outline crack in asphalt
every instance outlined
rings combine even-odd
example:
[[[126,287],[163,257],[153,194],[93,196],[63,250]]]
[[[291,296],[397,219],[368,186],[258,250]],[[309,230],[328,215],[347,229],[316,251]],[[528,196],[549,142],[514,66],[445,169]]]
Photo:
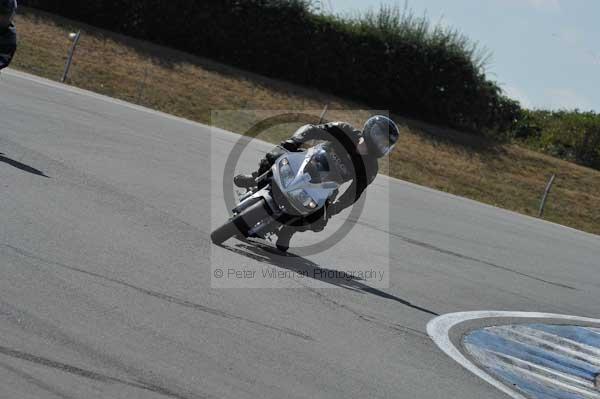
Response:
[[[0,362],[0,367],[1,367],[20,377],[28,382],[49,393],[53,395],[62,399],[76,399],[76,397],[68,395],[67,394],[37,378],[30,374],[9,365],[3,362]]]
[[[117,383],[149,391],[163,395],[179,399],[189,399],[189,396],[184,396],[178,393],[158,385],[140,380],[134,381],[130,381],[102,374],[89,370],[74,366],[47,358],[20,351],[6,347],[0,345],[0,354],[3,355],[41,365],[85,378],[105,383]]]
[[[280,268],[290,270],[316,280],[321,281],[339,287],[358,292],[368,293],[383,298],[392,300],[413,309],[436,316],[440,315],[433,311],[414,304],[406,300],[375,288],[363,283],[357,278],[337,278],[321,277],[324,273],[315,273],[316,270],[323,272],[330,270],[321,267],[308,259],[291,253],[286,253],[287,262],[280,262],[281,253],[262,243],[251,241],[245,241],[252,244],[233,247],[227,246],[222,247],[234,253],[235,253],[263,263],[267,263]]]
[[[402,325],[398,323],[389,323],[378,319],[372,316],[361,314],[359,318],[368,322],[379,326],[388,329],[395,331],[399,331],[405,333],[418,336],[423,338],[430,339],[426,332],[417,329]]]
[[[429,339],[429,337],[425,332],[396,323],[391,323],[377,319],[373,316],[367,315],[356,310],[351,307],[326,296],[318,290],[316,289],[297,282],[297,283],[327,302],[331,303],[337,307],[341,308],[355,315],[359,319],[371,324],[374,324],[381,327],[410,334]],[[429,314],[433,312],[425,312]],[[439,316],[436,312],[435,316]]]
[[[395,233],[384,230],[370,224],[364,222],[356,221],[356,223],[394,236],[407,243],[427,249],[462,259],[471,261],[509,272],[540,282],[571,290],[577,290],[577,288],[564,284],[547,280],[521,272],[517,270],[473,257],[455,252],[424,242],[420,241]]]
[[[259,327],[268,329],[294,336],[309,341],[315,341],[312,336],[290,328],[274,326],[220,310],[195,303],[160,292],[136,286],[128,282],[81,269],[58,262],[42,258],[23,249],[6,244],[3,245],[23,256],[60,267],[72,271],[80,273],[129,288],[150,296],[172,303],[199,311],[207,313],[232,320],[239,320]]]
[[[0,315],[4,319],[17,325],[21,328],[23,332],[28,332],[38,336],[45,341],[49,340],[57,344],[74,351],[80,355],[91,359],[94,363],[98,363],[111,368],[121,375],[128,375],[136,381],[143,383],[147,380],[157,381],[160,377],[163,386],[169,386],[178,387],[180,383],[171,379],[170,381],[158,376],[151,371],[147,371],[125,363],[120,359],[112,356],[104,351],[100,351],[83,341],[69,335],[53,324],[37,317],[8,303],[0,301]],[[179,397],[209,397],[204,394],[202,395],[187,393],[180,393]],[[177,388],[165,388],[163,390],[184,392]],[[159,386],[154,383],[151,385]]]
[[[279,252],[273,252],[272,248],[260,242],[245,240],[244,242],[253,244],[234,247],[224,246],[224,248],[237,254],[248,257],[254,260],[297,272],[305,271],[306,268],[317,268],[322,269],[318,265],[307,259],[288,253],[285,257],[290,260],[286,265],[282,265],[270,256],[275,254],[279,255]],[[355,315],[358,319],[385,329],[395,331],[399,331],[424,338],[428,340],[429,338],[425,332],[396,323],[392,323],[380,320],[373,316],[362,313],[325,295],[317,289],[311,287],[297,280],[293,280],[297,284],[312,293],[316,295],[324,301],[330,303]],[[413,304],[405,300],[363,284],[358,281],[350,280],[354,286],[341,285],[333,279],[318,279],[336,286],[338,286],[358,292],[367,292],[383,298],[390,299],[398,302],[407,307],[435,316],[439,316],[439,314],[433,311]],[[261,251],[260,256],[256,251]],[[251,250],[250,252],[242,250]]]

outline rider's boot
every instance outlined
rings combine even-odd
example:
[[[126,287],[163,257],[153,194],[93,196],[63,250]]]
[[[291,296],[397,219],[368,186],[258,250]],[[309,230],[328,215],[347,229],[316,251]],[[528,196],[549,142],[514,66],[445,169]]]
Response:
[[[243,174],[238,175],[234,177],[234,183],[237,187],[242,188],[251,188],[257,186],[256,179],[258,176],[258,172],[253,172],[253,173],[249,175]]]
[[[288,251],[291,238],[295,232],[296,231],[292,228],[284,226],[278,233],[277,236],[278,238],[276,244],[277,249],[284,253]]]

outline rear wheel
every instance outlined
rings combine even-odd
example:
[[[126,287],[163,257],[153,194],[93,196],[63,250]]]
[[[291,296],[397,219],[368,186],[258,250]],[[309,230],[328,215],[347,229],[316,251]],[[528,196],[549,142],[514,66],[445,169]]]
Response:
[[[248,236],[249,232],[256,224],[270,215],[271,213],[264,200],[262,200],[246,209],[240,214],[235,216],[222,226],[212,232],[211,239],[214,244],[219,245],[236,235],[240,234],[246,237]]]

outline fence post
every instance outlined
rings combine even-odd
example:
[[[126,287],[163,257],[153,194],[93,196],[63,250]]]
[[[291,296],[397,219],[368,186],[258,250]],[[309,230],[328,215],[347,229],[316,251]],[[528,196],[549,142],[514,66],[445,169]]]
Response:
[[[538,217],[542,218],[544,210],[546,204],[547,198],[549,194],[556,177],[556,176],[557,175],[553,174],[548,183],[545,189],[540,205]]]
[[[329,104],[326,104],[320,116],[319,123],[321,125],[324,120],[325,116],[328,111]]]
[[[64,72],[61,81],[63,84],[66,80],[72,63],[72,61],[76,47],[80,39],[81,33],[81,31],[79,31],[75,34],[71,33],[69,37],[71,38],[73,42],[70,48],[68,55],[67,62],[66,61]]]
[[[145,87],[148,76],[148,67],[146,67],[144,73],[144,77],[140,85],[137,101],[137,104],[140,104]]]

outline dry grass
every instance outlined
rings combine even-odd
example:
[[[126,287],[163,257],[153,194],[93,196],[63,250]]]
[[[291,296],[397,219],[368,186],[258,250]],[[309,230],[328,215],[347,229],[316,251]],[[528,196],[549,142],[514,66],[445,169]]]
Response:
[[[69,45],[68,32],[81,29],[83,33],[68,83],[84,88],[201,122],[211,123],[211,110],[248,110],[245,114],[224,112],[218,119],[218,126],[243,133],[256,118],[270,113],[254,114],[253,109],[309,111],[315,115],[327,102],[332,110],[327,119],[340,119],[359,125],[370,115],[369,111],[352,111],[358,109],[367,109],[365,105],[346,100],[321,92],[262,77],[211,61],[99,30],[78,23],[31,10],[16,18],[20,35],[20,47],[14,64],[15,68],[56,80],[60,78]],[[600,234],[600,172],[579,166],[512,145],[494,144],[479,138],[409,120],[398,118],[404,122],[404,134],[391,159],[389,172],[392,176],[530,215],[536,215],[541,194],[550,175],[556,173],[558,177],[550,197],[545,215],[546,219],[594,233]],[[260,138],[275,142],[290,134],[297,123],[266,131]]]

